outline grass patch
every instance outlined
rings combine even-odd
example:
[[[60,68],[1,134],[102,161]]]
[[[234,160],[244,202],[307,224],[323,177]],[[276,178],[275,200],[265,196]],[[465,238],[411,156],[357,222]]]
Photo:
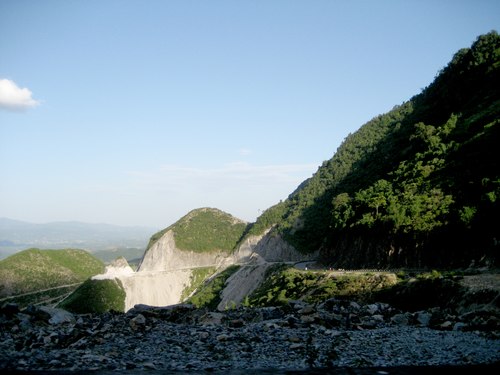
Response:
[[[187,302],[192,304],[198,308],[216,309],[221,300],[220,294],[223,289],[228,278],[241,267],[237,265],[232,265],[227,268],[216,276],[207,281],[197,292],[186,301]]]
[[[215,273],[216,269],[215,267],[206,267],[202,268],[191,269],[192,275],[191,273],[190,284],[183,291],[181,295],[181,301],[182,301],[189,297],[196,289],[202,285],[202,284],[207,278]]]

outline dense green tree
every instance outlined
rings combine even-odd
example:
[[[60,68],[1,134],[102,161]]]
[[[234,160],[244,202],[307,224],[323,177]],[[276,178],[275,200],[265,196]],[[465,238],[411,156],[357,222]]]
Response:
[[[346,259],[360,263],[360,253],[350,258],[347,253],[363,242],[365,251],[363,258],[384,257],[397,247],[400,257],[394,261],[416,264],[442,262],[447,253],[464,264],[472,259],[495,254],[495,239],[500,238],[500,228],[492,223],[500,223],[500,175],[498,142],[500,134],[500,37],[496,30],[478,37],[471,47],[459,50],[447,66],[440,71],[433,82],[419,94],[385,114],[376,117],[345,138],[332,158],[324,162],[313,176],[300,185],[286,200],[266,211],[253,226],[260,231],[272,227],[283,235],[288,242],[303,252],[321,250],[325,260]]]

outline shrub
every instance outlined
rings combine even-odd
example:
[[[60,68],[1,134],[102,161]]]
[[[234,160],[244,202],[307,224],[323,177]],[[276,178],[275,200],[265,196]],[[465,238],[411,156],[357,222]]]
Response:
[[[116,279],[96,280],[88,279],[72,294],[57,306],[72,312],[81,314],[86,313],[101,313],[109,311],[113,311],[124,312],[125,308],[125,301],[126,293],[120,280]]]

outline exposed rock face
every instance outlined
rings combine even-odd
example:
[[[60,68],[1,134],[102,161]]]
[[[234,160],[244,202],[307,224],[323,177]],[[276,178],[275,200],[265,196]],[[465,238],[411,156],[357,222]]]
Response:
[[[236,263],[246,263],[251,261],[252,259],[251,257],[259,242],[264,236],[248,236],[240,245],[236,250],[232,256],[227,258],[228,265]]]
[[[269,263],[264,263],[262,264],[243,266],[226,280],[226,287],[222,290],[221,301],[217,308],[219,311],[223,311],[233,303],[237,306],[239,306],[245,297],[255,290],[263,280],[267,269],[269,267]]]
[[[165,271],[203,267],[225,267],[237,263],[289,262],[296,262],[314,259],[318,254],[301,254],[292,246],[285,241],[281,236],[270,229],[260,236],[249,236],[236,250],[232,255],[228,255],[223,252],[211,252],[203,253],[181,250],[176,247],[174,235],[173,231],[168,231],[155,243],[146,252],[139,267],[138,272],[150,272]]]
[[[223,291],[221,297],[221,301],[218,306],[218,310],[222,311],[232,304],[239,306],[245,297],[252,293],[263,281],[269,264],[273,262],[297,262],[310,260],[315,258],[318,254],[309,254],[305,255],[300,253],[283,240],[281,236],[270,229],[261,236],[249,236],[239,247],[232,256],[226,259],[226,263],[249,264],[242,267],[229,278],[226,282],[226,286]]]
[[[137,305],[142,304],[153,306],[165,306],[179,303],[183,290],[189,285],[192,272],[189,270],[176,270],[178,271],[152,272],[138,272],[130,276],[120,278],[126,293],[125,306],[125,312]]]
[[[295,261],[295,262],[313,259],[318,255],[316,254],[301,254],[292,246],[285,241],[283,239],[280,235],[271,230],[265,234],[255,247],[254,252],[268,262],[286,262]]]
[[[151,264],[152,271],[145,267],[135,273],[124,258],[119,258],[106,267],[106,273],[92,277],[93,280],[114,279],[118,279],[121,281],[126,293],[125,304],[125,312],[139,304],[143,304],[151,306],[162,306],[171,305],[179,303],[183,291],[189,284],[192,273],[188,268],[180,269],[171,268],[167,270],[165,265],[160,262],[169,260],[168,251],[166,253],[162,252],[162,246],[158,246],[154,251],[150,252],[147,264]],[[171,245],[170,238],[167,236],[166,244]]]
[[[277,233],[271,229],[270,229],[261,236],[249,236],[239,247],[233,256],[236,263],[256,262],[260,263],[265,262],[295,262],[311,260],[316,258],[318,254],[317,253],[309,254],[303,254],[297,251],[293,246],[289,244]]]
[[[92,277],[93,280],[97,280],[110,279],[130,276],[134,274],[133,269],[129,265],[126,259],[121,257],[113,261],[110,265],[106,266],[105,272],[104,274],[96,275]]]
[[[217,252],[201,253],[181,250],[176,247],[173,231],[169,230],[161,238],[146,251],[139,267],[138,272],[148,272],[167,271],[174,270],[216,266],[222,264],[227,255],[222,252]]]

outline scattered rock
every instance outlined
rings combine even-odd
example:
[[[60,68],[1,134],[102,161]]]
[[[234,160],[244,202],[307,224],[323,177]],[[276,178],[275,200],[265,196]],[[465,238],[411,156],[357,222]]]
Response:
[[[44,306],[43,306],[39,309],[49,314],[50,318],[48,319],[48,323],[55,325],[61,324],[65,323],[74,324],[76,320],[73,314],[65,310],[58,308],[52,308]]]
[[[220,325],[225,317],[226,316],[222,313],[214,312],[209,312],[202,316],[200,320],[200,324],[205,325]]]
[[[315,312],[315,308],[311,305],[307,305],[298,310],[298,313],[304,315],[311,314]]]
[[[5,315],[9,318],[18,313],[19,312],[20,312],[19,306],[15,303],[5,303],[0,309],[0,314],[4,314]]]
[[[130,327],[134,330],[143,329],[146,323],[146,319],[143,314],[139,314],[132,318],[129,323]]]
[[[217,341],[222,342],[228,341],[230,337],[229,335],[225,334],[221,334],[216,337]]]
[[[129,370],[178,371],[212,371],[278,369],[306,370],[311,367],[367,367],[494,364],[500,362],[500,315],[497,310],[468,311],[461,314],[440,308],[411,312],[400,311],[387,304],[377,303],[366,305],[351,301],[331,299],[315,306],[298,300],[282,307],[251,308],[239,308],[222,312],[194,309],[190,304],[165,307],[138,306],[126,313],[116,313],[73,315],[57,309],[40,308],[32,306],[21,311],[14,306],[2,306],[0,317],[0,369],[26,371],[93,371],[97,370],[123,372]]]
[[[145,362],[141,364],[143,365],[142,366],[146,369],[152,370],[156,370],[157,368],[154,363],[150,362]]]
[[[432,316],[432,314],[427,312],[419,311],[421,312],[417,312],[417,318],[416,316],[417,321],[420,325],[425,327],[429,326]]]
[[[408,325],[409,320],[407,314],[396,314],[391,318],[391,322],[394,324],[399,325]]]

